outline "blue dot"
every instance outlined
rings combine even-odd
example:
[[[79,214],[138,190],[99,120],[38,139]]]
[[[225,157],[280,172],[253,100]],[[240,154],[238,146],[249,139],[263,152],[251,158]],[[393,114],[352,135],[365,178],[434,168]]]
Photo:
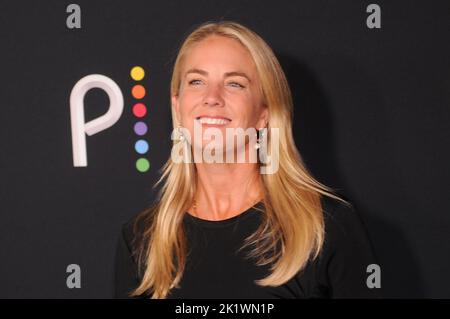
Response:
[[[144,154],[148,151],[149,147],[148,143],[145,140],[141,139],[142,140],[138,140],[135,144],[135,148],[136,152],[140,154]]]

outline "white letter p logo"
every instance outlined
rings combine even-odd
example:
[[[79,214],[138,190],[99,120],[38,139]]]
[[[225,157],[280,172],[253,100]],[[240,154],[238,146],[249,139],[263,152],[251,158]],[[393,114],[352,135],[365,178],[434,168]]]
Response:
[[[93,74],[84,77],[78,81],[71,91],[70,100],[71,123],[73,158],[73,162],[75,167],[87,166],[86,138],[85,133],[90,136],[108,128],[115,124],[121,116],[124,102],[122,93],[118,85],[113,80],[103,75],[97,74]],[[108,95],[110,103],[108,111],[101,116],[85,124],[84,107],[84,99],[86,92],[93,88],[99,88],[104,90]]]

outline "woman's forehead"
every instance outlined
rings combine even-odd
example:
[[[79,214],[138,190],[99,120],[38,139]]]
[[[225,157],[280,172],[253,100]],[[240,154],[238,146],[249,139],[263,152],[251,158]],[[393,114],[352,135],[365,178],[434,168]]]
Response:
[[[224,73],[234,72],[247,74],[250,78],[254,76],[255,68],[253,60],[249,52],[236,40],[224,37],[218,37],[211,39],[213,37],[208,37],[192,47],[186,54],[183,65],[183,75],[193,69],[208,72],[220,71]]]

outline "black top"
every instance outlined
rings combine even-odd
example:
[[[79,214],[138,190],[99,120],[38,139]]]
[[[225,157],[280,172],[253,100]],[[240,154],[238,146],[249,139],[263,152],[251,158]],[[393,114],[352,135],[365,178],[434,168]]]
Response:
[[[261,212],[254,208],[250,208],[238,215],[228,219],[219,221],[211,221],[198,218],[186,213],[184,219],[189,253],[184,273],[179,288],[172,289],[168,298],[374,298],[381,297],[380,288],[368,288],[366,282],[368,276],[367,265],[378,264],[376,259],[365,227],[360,217],[355,210],[333,199],[323,196],[322,201],[325,223],[325,240],[323,249],[317,259],[309,262],[305,268],[285,284],[277,287],[260,287],[253,280],[264,278],[268,273],[268,266],[257,266],[244,256],[252,248],[247,248],[236,253],[246,237],[255,231],[261,221]],[[124,225],[117,247],[115,274],[115,298],[128,298],[127,293],[138,285],[140,281],[137,270],[137,264],[131,254],[134,218]],[[263,207],[261,202],[258,207]]]

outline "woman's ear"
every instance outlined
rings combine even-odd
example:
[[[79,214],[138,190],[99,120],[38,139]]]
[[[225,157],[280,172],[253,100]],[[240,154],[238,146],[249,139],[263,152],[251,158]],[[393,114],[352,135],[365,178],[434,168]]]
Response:
[[[261,114],[259,118],[257,128],[262,128],[266,127],[268,123],[269,117],[268,107],[267,107],[264,105],[262,109]]]

